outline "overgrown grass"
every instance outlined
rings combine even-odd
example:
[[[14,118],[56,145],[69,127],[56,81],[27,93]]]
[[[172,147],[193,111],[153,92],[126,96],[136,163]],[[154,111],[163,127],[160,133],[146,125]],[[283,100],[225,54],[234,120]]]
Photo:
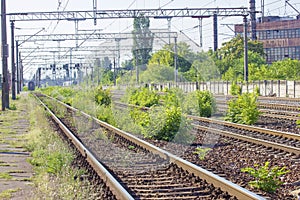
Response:
[[[26,136],[27,142],[24,146],[28,151],[32,152],[32,158],[27,160],[33,165],[35,174],[32,180],[36,187],[35,196],[36,199],[86,199],[90,196],[91,188],[88,182],[86,181],[75,180],[74,177],[84,173],[83,171],[72,167],[72,162],[74,158],[73,152],[52,129],[49,125],[45,114],[42,108],[36,106],[32,99],[31,99],[28,105],[28,110],[31,110],[30,117],[30,131]]]
[[[19,189],[18,188],[16,189],[9,189],[1,192],[0,195],[0,199],[10,199],[11,198],[13,193],[17,192]]]
[[[0,179],[11,180],[12,178],[12,176],[7,172],[1,172],[0,175]]]

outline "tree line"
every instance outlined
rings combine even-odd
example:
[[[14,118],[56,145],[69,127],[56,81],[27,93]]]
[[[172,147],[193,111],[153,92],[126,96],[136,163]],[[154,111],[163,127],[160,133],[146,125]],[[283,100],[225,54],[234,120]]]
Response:
[[[139,17],[134,20],[134,29],[132,32],[134,36],[134,40],[132,50],[132,58],[127,60],[122,63],[120,68],[113,70],[106,57],[103,61],[102,67],[97,66],[101,72],[97,74],[99,82],[103,84],[111,84],[115,81],[120,84],[124,83],[137,82],[137,77],[139,78],[138,82],[167,82],[174,81],[175,77],[175,43],[166,44],[159,50],[155,52],[152,51],[153,45],[153,35],[150,29],[150,20],[145,17]],[[215,52],[211,50],[194,52],[188,44],[184,42],[179,42],[176,47],[177,49],[177,61],[176,63],[178,71],[178,81],[191,81],[189,82],[202,81],[224,80],[234,82],[239,81],[243,81],[244,71],[244,39],[240,34],[229,41],[222,44],[222,47]],[[300,80],[300,64],[299,60],[293,60],[288,58],[271,64],[267,64],[262,42],[249,40],[248,43],[248,59],[249,81],[262,80]]]

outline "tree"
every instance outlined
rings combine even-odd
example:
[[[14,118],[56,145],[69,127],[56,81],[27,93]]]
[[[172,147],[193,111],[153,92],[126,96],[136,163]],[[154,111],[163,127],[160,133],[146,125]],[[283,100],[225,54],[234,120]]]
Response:
[[[194,60],[190,69],[190,70],[185,73],[184,72],[184,76],[187,80],[188,81],[206,81],[218,79],[220,76],[219,70],[218,69],[213,60],[209,55],[208,53],[202,52],[198,52],[196,55],[195,60]]]
[[[129,59],[131,60],[126,60],[121,64],[123,68],[123,69],[128,70],[133,70],[134,68],[133,59]]]
[[[105,56],[102,62],[102,65],[104,69],[109,70],[113,69],[112,68],[112,63],[110,59],[106,56],[106,58]]]
[[[140,78],[141,82],[160,82],[173,81],[174,79],[174,70],[173,68],[166,65],[163,65],[159,66],[155,64],[150,64],[149,66],[148,64],[147,70],[146,70],[142,73]]]
[[[244,40],[242,36],[241,35],[237,35],[236,37],[229,41],[222,44],[222,46],[218,51],[214,52],[210,52],[215,62],[218,67],[221,74],[223,74],[231,67],[233,67],[232,63],[236,63],[233,61],[239,59],[243,58],[244,54]],[[263,48],[263,43],[258,41],[253,41],[249,40],[248,43],[248,51],[250,51],[256,53],[262,57],[264,57],[265,56]]]
[[[132,31],[133,35],[133,45],[132,52],[134,60],[136,64],[137,65],[145,65],[147,64],[149,59],[150,59],[150,54],[152,50],[153,46],[153,36],[149,28],[150,26],[150,20],[148,17],[140,16],[142,17],[138,17],[134,18],[134,25],[133,23],[134,30]]]
[[[249,80],[260,80],[266,77],[266,69],[267,68],[265,59],[258,53],[257,52],[249,51],[248,54],[248,64],[249,76]],[[244,73],[244,57],[242,57],[238,59],[233,59],[230,66],[227,70],[223,75],[222,78],[223,80],[234,81],[243,81]]]
[[[185,72],[189,71],[196,56],[192,51],[187,43],[183,42],[179,42],[177,45],[177,63],[178,71],[181,72]],[[175,66],[174,59],[174,44],[169,44],[171,45],[166,45],[160,50],[152,54],[150,61],[149,59],[149,64],[165,65],[168,66],[173,67]]]
[[[167,45],[160,50],[152,54],[151,58],[150,59],[148,64],[150,65],[152,64],[160,66],[165,66],[174,67],[174,53],[171,51],[170,50]]]
[[[300,61],[298,60],[286,59],[284,60],[275,62],[269,67],[268,74],[270,79],[281,80],[299,80],[300,78]]]

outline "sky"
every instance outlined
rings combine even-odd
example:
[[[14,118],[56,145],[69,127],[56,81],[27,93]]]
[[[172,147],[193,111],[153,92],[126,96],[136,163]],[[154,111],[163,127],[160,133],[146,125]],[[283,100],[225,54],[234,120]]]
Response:
[[[117,1],[107,0],[97,0],[97,10],[104,10],[144,9],[171,8],[199,8],[232,7],[249,7],[249,0],[172,0],[121,0]],[[7,13],[25,12],[37,12],[89,10],[93,10],[93,0],[6,0],[6,9]],[[171,22],[171,31],[182,32],[186,35],[181,38],[198,50],[207,50],[213,47],[213,31],[212,18],[203,19],[203,31],[202,29],[203,45],[202,49],[196,46],[200,43],[198,23],[198,19],[186,18],[173,18]],[[39,34],[71,33],[75,33],[75,26],[74,22],[64,21],[48,21],[36,22],[17,22],[16,25],[15,35],[31,35],[36,33],[43,28],[46,29]],[[102,32],[110,33],[121,32],[128,32],[132,31],[132,19],[107,19],[103,20],[98,20],[96,27],[92,20],[80,22],[78,26],[79,30],[101,29]],[[222,43],[231,39],[234,35],[231,29],[233,26],[228,24],[242,23],[242,17],[219,17],[218,22],[219,34],[218,43],[220,48]],[[295,16],[297,13],[289,6],[285,4],[285,0],[264,0],[265,6],[265,15],[284,15]],[[166,19],[150,19],[151,23],[149,28],[156,29],[168,29],[168,24]],[[23,44],[28,47],[45,46],[66,46],[75,45],[73,40],[73,44],[69,42],[64,42],[48,44],[34,43]],[[289,0],[290,4],[300,11],[300,4],[299,0]],[[30,75],[36,66],[30,65],[24,70]],[[261,11],[261,0],[256,2],[256,10]],[[10,43],[10,32],[9,23],[7,23],[8,29],[8,43]],[[257,17],[261,16],[258,13]]]

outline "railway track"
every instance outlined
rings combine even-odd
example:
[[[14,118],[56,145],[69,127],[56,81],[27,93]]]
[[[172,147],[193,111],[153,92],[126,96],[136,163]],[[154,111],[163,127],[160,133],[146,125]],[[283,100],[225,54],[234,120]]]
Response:
[[[55,120],[73,142],[80,152],[93,167],[99,176],[103,178],[115,196],[119,199],[221,199],[263,199],[263,198],[236,185],[218,176],[165,151],[125,132],[115,128],[67,105],[64,105],[67,112],[63,112],[65,116],[58,118],[48,107],[47,109]],[[53,103],[53,99],[41,97],[45,103],[41,103],[46,107],[46,103],[51,109],[57,107],[57,102]],[[84,132],[79,123],[86,125]],[[60,105],[58,109],[63,109]]]
[[[188,119],[189,118],[194,120],[193,126],[197,129],[204,131],[208,129],[211,131],[217,132],[225,136],[232,137],[237,139],[246,141],[251,142],[255,144],[261,144],[271,148],[278,149],[298,155],[300,155],[300,135],[291,133],[262,128],[253,126],[250,126],[223,121],[210,118],[199,117],[190,115],[188,115]],[[125,108],[130,106],[123,103],[115,102],[116,105]],[[223,130],[217,129],[211,127],[219,127]],[[147,111],[148,108],[140,108]],[[134,107],[139,108],[138,106],[130,105]]]
[[[262,96],[258,97],[259,106],[258,107],[262,113],[261,116],[276,119],[278,119],[294,121],[300,120],[300,109],[299,111],[300,105],[300,99],[296,98],[290,98],[264,97],[260,97]],[[227,101],[233,98],[232,96],[218,95],[214,95],[216,99],[218,113],[225,113],[227,110]],[[116,91],[112,90],[112,96],[115,102],[116,101],[120,101],[120,99],[124,96],[125,92],[123,91]]]
[[[208,130],[224,136],[233,138],[244,141],[250,142],[254,144],[260,144],[267,147],[280,150],[298,155],[300,155],[300,135],[272,130],[268,129],[259,128],[259,127],[243,125],[224,121],[209,118],[205,118],[194,116],[187,116],[195,121],[193,125],[196,129],[204,131]],[[219,128],[213,128],[217,126]]]
[[[269,109],[259,109],[261,112],[261,117],[266,117],[276,119],[280,119],[284,120],[295,121],[300,120],[300,112],[293,111],[279,110],[273,109],[275,108],[270,108],[271,106],[270,107],[269,105]],[[226,112],[228,108],[227,104],[217,104],[217,113],[226,113]]]
[[[273,97],[259,96],[258,98],[258,102],[262,103],[271,104],[276,104],[291,105],[300,107],[300,98],[296,98],[280,97]],[[220,100],[229,100],[233,98],[233,96],[229,95],[216,95],[215,93],[214,97],[215,97],[217,101]],[[121,93],[123,93],[122,91]]]
[[[212,119],[189,116],[190,118],[194,119],[194,131],[193,135],[196,135],[195,140],[189,147],[183,147],[177,144],[172,144],[155,141],[148,141],[165,149],[181,156],[191,162],[215,173],[227,179],[244,187],[248,186],[243,180],[248,177],[241,173],[239,169],[259,163],[263,163],[267,160],[271,160],[274,165],[286,166],[293,171],[291,176],[285,180],[291,184],[300,179],[299,175],[296,169],[298,167],[300,171],[299,140],[300,135],[260,128],[259,127],[247,126]],[[190,152],[196,152],[197,148],[210,148],[209,153],[205,156],[205,160],[201,161],[198,157]],[[124,109],[129,108],[127,104],[119,103],[120,108]],[[276,198],[278,197],[273,196],[269,199],[289,199],[286,197]],[[137,105],[132,107],[140,108]],[[150,108],[142,108],[146,110]]]

